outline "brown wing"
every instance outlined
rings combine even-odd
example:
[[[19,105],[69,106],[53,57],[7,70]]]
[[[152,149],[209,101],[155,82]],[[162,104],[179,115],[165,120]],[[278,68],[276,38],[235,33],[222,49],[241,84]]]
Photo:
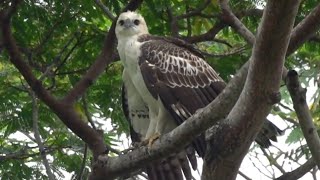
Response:
[[[160,98],[166,108],[174,118],[178,125],[187,119],[199,109],[204,107],[210,103],[222,90],[226,86],[223,81],[213,69],[210,65],[206,63],[196,50],[190,45],[185,44],[181,41],[176,41],[172,38],[168,39],[149,35],[142,35],[139,40],[143,43],[141,46],[141,57],[140,55],[139,63],[144,80],[149,90],[155,98],[161,97]],[[194,147],[200,156],[203,157],[205,150],[205,144],[203,135],[193,142]]]
[[[144,80],[149,90],[155,98],[160,97],[164,105],[174,118],[178,125],[187,119],[199,109],[204,107],[214,100],[219,93],[224,89],[225,85],[224,81],[221,79],[211,66],[205,62],[202,55],[191,45],[181,40],[170,38],[147,35],[143,35],[138,39],[143,43],[141,47],[141,55],[139,61],[139,63]],[[276,141],[276,136],[281,135],[283,132],[267,119],[263,127],[256,140],[258,144],[263,147],[267,147],[271,145],[270,140]],[[203,134],[202,137],[197,138],[192,144],[200,156],[203,157],[205,150],[205,144]]]

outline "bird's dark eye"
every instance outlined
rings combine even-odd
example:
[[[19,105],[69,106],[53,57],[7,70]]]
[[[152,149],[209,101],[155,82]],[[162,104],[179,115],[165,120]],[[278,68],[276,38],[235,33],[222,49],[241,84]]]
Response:
[[[124,25],[124,20],[120,20],[119,23],[121,26]]]
[[[134,24],[137,25],[141,24],[140,23],[140,22],[137,18],[135,21],[134,19]]]

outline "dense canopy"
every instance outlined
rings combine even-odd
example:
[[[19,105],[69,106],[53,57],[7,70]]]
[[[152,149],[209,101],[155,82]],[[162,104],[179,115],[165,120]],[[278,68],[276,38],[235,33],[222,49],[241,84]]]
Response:
[[[209,142],[213,146],[219,144],[219,148],[213,148],[205,161],[204,174],[218,155],[227,159],[228,153],[240,148],[239,152],[246,155],[238,174],[238,179],[269,179],[295,177],[314,178],[319,177],[320,158],[314,156],[312,149],[317,146],[318,137],[312,136],[313,141],[305,140],[304,127],[308,127],[309,135],[318,135],[320,124],[320,34],[319,29],[320,5],[317,0],[302,1],[299,5],[299,0],[270,0],[266,2],[261,0],[234,1],[214,0],[162,0],[131,1],[119,0],[70,1],[56,0],[5,0],[0,3],[0,175],[1,179],[64,179],[71,176],[75,179],[87,179],[99,155],[107,154],[110,158],[108,166],[113,176],[133,176],[139,179],[145,179],[145,173],[118,158],[122,153],[137,160],[132,160],[133,164],[143,164],[169,152],[173,152],[171,146],[161,142],[155,143],[155,151],[149,155],[143,154],[143,148],[138,151],[122,151],[130,146],[128,123],[123,114],[121,104],[122,66],[115,48],[114,20],[124,9],[137,10],[145,17],[151,34],[176,37],[193,44],[202,52],[208,62],[228,84],[226,94],[228,98],[222,99],[225,104],[221,104],[221,99],[194,118],[212,117],[212,121],[219,121],[218,126],[203,121],[209,128],[195,122],[196,130],[191,129],[191,135],[187,140],[213,126],[208,132]],[[268,118],[286,132],[270,149],[262,149],[256,144],[252,142],[268,113]],[[297,70],[301,86],[307,90],[306,99],[303,99],[303,88],[289,91],[296,75],[293,71],[286,80],[286,71],[282,75],[286,82],[281,80],[282,63],[285,70],[293,70]],[[240,95],[239,102],[243,102],[247,97],[241,93],[250,59],[251,64],[244,90],[254,99],[243,105],[235,103]],[[248,107],[255,106],[255,114],[236,113],[237,108]],[[233,132],[239,133],[239,147],[227,139],[236,136]],[[214,115],[206,116],[218,106],[222,109]],[[279,91],[282,99],[278,102],[272,98]],[[304,102],[308,104],[301,110],[295,102]],[[224,132],[232,132],[229,137],[219,134],[219,128]],[[271,98],[266,100],[262,93],[270,94],[272,89]],[[167,136],[181,135],[180,129]],[[241,118],[249,117],[248,124],[242,123]],[[312,120],[313,124],[304,124],[303,119]],[[274,87],[266,86],[269,80],[274,82]],[[225,127],[225,123],[239,125],[235,127]],[[297,95],[302,94],[302,99],[294,100]],[[145,155],[140,160],[133,155]],[[160,145],[168,148],[161,151]],[[304,115],[299,115],[299,111],[303,111]],[[250,121],[256,118],[262,121]],[[247,133],[241,133],[248,127]],[[185,145],[177,143],[179,148]],[[196,179],[200,179],[200,175],[195,175]],[[215,135],[220,138],[210,138]],[[126,173],[120,173],[124,168]],[[241,82],[236,82],[239,77]]]

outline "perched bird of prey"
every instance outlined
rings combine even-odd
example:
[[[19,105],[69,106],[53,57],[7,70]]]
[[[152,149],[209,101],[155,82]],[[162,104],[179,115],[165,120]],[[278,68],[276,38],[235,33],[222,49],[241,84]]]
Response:
[[[225,87],[225,83],[208,63],[204,59],[201,53],[191,45],[179,39],[173,38],[150,35],[144,18],[138,13],[128,11],[120,15],[117,21],[116,29],[116,34],[118,41],[118,51],[124,67],[123,75],[123,107],[125,114],[131,125],[131,137],[134,142],[139,142],[147,140],[151,142],[160,135],[169,132],[189,118],[199,109],[204,107],[214,100],[223,89]],[[177,179],[183,179],[182,170],[186,179],[192,179],[188,161],[190,161],[192,167],[196,169],[196,162],[194,154],[194,149],[200,157],[203,157],[205,152],[205,144],[203,134],[194,140],[193,143],[180,153],[173,155],[166,159],[154,163],[146,168],[148,174],[150,179],[164,180]],[[269,137],[275,141],[275,135],[282,131],[269,122],[265,123],[269,128],[260,133],[258,143],[265,147],[270,145]]]

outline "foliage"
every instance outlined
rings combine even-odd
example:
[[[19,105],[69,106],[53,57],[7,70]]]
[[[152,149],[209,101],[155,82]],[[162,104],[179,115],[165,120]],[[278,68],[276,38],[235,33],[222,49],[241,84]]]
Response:
[[[33,0],[28,0],[22,3],[12,21],[14,35],[25,60],[33,69],[38,78],[43,78],[45,87],[58,97],[62,97],[81,77],[96,58],[101,50],[104,37],[112,22],[93,1]],[[0,179],[47,179],[34,136],[31,98],[28,92],[29,88],[21,75],[11,64],[7,53],[3,50],[0,42],[0,103]],[[117,149],[122,149],[118,146],[119,136],[128,133],[129,129],[121,108],[121,63],[115,61],[107,68],[105,73],[90,87],[86,94],[77,104],[77,111],[82,114],[84,120],[88,118],[85,111],[88,111],[90,116],[98,128],[106,128],[104,132],[106,142]],[[57,177],[63,178],[63,170],[76,175],[81,171],[80,167],[84,154],[84,143],[69,130],[55,115],[50,109],[39,101],[39,129],[46,151],[50,160],[50,165]],[[241,37],[230,28],[225,28],[217,34],[216,39],[228,42],[208,41],[196,44],[201,50],[214,56],[208,56],[207,60],[220,74],[222,78],[228,81],[251,55],[251,49]],[[187,0],[160,1],[148,0],[140,7],[140,12],[144,15],[152,34],[163,35],[171,35],[170,18],[167,14],[169,9],[174,16],[184,14],[187,9],[191,10],[202,6],[206,0],[197,1]],[[306,88],[310,86],[318,88],[320,84],[320,48],[319,39],[314,38],[306,43],[295,53],[288,58],[285,64],[287,68],[299,70],[300,78]],[[281,89],[283,100],[280,102],[286,106],[280,106],[272,113],[282,118],[287,124],[287,144],[294,144],[301,141],[303,136],[298,126],[286,121],[287,117],[297,122],[297,118],[292,108],[292,103],[285,87]],[[201,16],[193,16],[179,21],[179,33],[184,37],[206,33],[217,22],[215,18],[208,18]],[[311,112],[317,126],[320,127],[320,90],[315,90],[309,99]],[[263,1],[250,0],[242,2],[230,1],[234,12],[256,8],[256,6],[263,7]],[[105,0],[104,2],[113,14],[119,14],[126,1],[122,0]],[[219,14],[220,10],[217,0],[212,0],[210,4],[204,8],[202,13],[213,17]],[[301,20],[318,1],[313,0],[303,2],[296,21]],[[260,16],[247,16],[242,19],[243,23],[251,30],[256,30],[260,20]],[[307,153],[300,145],[292,150],[303,156]],[[244,49],[230,56],[225,54],[240,48]],[[54,67],[43,77],[43,73],[50,66]],[[86,156],[86,164],[89,165],[90,156]],[[187,24],[189,20],[191,29],[188,29]],[[89,174],[85,173],[83,179]]]

